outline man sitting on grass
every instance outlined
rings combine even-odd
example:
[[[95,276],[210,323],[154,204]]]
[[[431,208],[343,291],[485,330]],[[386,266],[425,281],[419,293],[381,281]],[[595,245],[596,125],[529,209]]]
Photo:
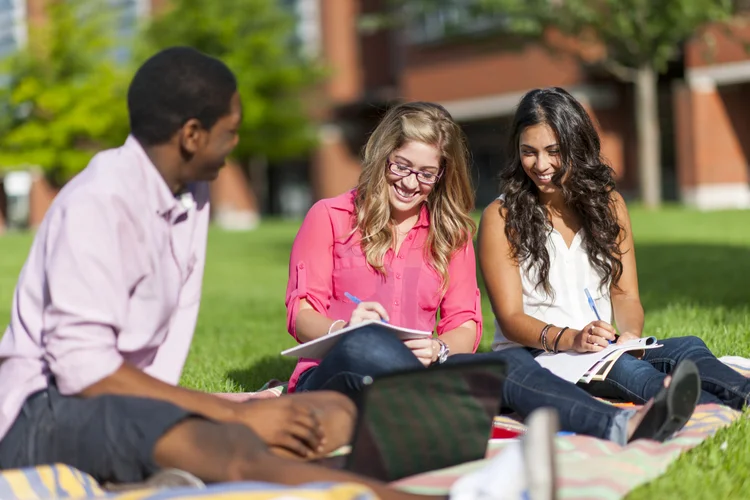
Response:
[[[154,55],[137,71],[128,92],[131,133],[122,147],[98,153],[84,171],[64,187],[48,212],[36,236],[15,291],[10,325],[0,342],[0,470],[60,462],[74,466],[101,482],[138,483],[166,468],[182,469],[208,482],[260,479],[274,483],[299,484],[314,481],[346,481],[366,484],[384,499],[411,497],[365,479],[280,456],[317,457],[349,441],[356,411],[345,396],[334,393],[309,394],[247,403],[236,403],[176,386],[191,343],[199,307],[209,220],[208,187],[237,143],[242,110],[234,75],[222,62],[189,48],[171,48]]]

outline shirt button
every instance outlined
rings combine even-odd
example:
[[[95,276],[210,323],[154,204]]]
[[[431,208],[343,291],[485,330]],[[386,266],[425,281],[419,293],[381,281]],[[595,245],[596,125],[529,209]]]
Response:
[[[414,235],[410,234],[407,239],[410,240],[414,239],[413,238],[413,236]]]
[[[400,259],[404,259],[404,255],[403,254],[399,254],[398,257]]]
[[[394,304],[395,306],[399,306],[399,302],[397,299],[395,302],[394,300]]]
[[[304,263],[300,263],[299,265],[299,269],[304,269],[305,265],[304,267]]]
[[[398,279],[402,278],[401,277],[401,274],[399,273],[398,273],[394,276]]]

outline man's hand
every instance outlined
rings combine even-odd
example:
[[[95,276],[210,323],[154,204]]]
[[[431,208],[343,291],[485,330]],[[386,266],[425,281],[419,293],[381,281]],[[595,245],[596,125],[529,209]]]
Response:
[[[404,343],[420,361],[424,366],[428,366],[436,361],[439,349],[438,345],[434,338],[430,337],[431,338],[413,339],[404,341]]]
[[[243,417],[241,421],[256,432],[276,455],[289,458],[312,459],[324,456],[350,443],[356,421],[356,408],[352,401],[341,393],[330,391],[316,391],[285,395],[278,398],[252,401],[240,404]]]
[[[320,452],[325,444],[325,437],[322,425],[317,412],[314,406],[291,396],[284,396],[277,398],[252,401],[238,405],[236,417],[237,421],[251,428],[269,447],[283,449],[295,456],[302,458],[309,458]]]

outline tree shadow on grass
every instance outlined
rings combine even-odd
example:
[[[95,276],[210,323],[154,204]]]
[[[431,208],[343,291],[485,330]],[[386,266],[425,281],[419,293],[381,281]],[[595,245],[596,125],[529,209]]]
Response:
[[[246,368],[230,370],[225,377],[238,385],[238,389],[243,392],[256,391],[259,389],[271,379],[276,379],[280,381],[288,381],[297,362],[295,358],[286,357],[279,355],[270,355],[259,359]]]
[[[636,256],[637,260],[640,292],[644,306],[648,310],[661,310],[675,304],[687,304],[712,307],[724,307],[728,309],[750,308],[750,288],[748,284],[750,277],[750,247],[686,243],[664,244],[646,244],[636,244]]]

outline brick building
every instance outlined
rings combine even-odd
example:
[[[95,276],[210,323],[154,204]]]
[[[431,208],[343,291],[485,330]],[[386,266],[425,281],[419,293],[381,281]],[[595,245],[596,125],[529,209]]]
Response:
[[[387,107],[398,100],[428,100],[442,103],[462,125],[468,135],[474,161],[474,179],[480,207],[492,200],[496,191],[495,176],[504,156],[507,126],[520,96],[532,87],[564,86],[583,102],[599,124],[605,154],[617,173],[620,189],[627,195],[637,195],[633,87],[534,44],[522,44],[496,33],[493,19],[466,19],[464,33],[446,33],[443,17],[467,15],[459,9],[427,16],[403,30],[367,32],[358,27],[361,15],[380,11],[387,0],[283,0],[298,16],[297,34],[311,57],[319,57],[329,68],[330,76],[311,101],[311,111],[319,124],[319,147],[308,157],[262,168],[263,176],[250,176],[254,183],[251,189],[246,171],[234,164],[223,170],[212,189],[215,221],[226,228],[252,228],[260,211],[288,215],[302,215],[315,199],[336,195],[354,186],[360,171],[359,154],[368,134]],[[663,196],[702,208],[750,208],[750,56],[719,29],[709,29],[716,46],[712,57],[701,39],[685,41],[680,57],[659,80],[659,110],[662,140]],[[43,16],[42,0],[0,0],[0,57],[24,43],[25,24]],[[122,9],[122,30],[132,29],[139,16],[155,15],[169,0],[106,0]],[[39,221],[54,193],[35,177],[30,216],[32,226]]]
[[[329,110],[321,129],[321,146],[312,159],[311,178],[316,197],[332,196],[355,184],[358,171],[358,152],[366,132],[373,126],[384,106],[396,99],[437,101],[444,105],[465,128],[473,152],[478,201],[481,206],[491,200],[496,190],[495,175],[504,157],[505,131],[518,99],[531,87],[563,86],[581,100],[599,124],[605,154],[617,173],[621,190],[626,194],[637,195],[633,87],[584,67],[571,58],[555,55],[539,46],[515,43],[512,38],[492,34],[492,19],[465,19],[462,25],[469,27],[463,34],[447,36],[444,17],[467,15],[458,8],[433,14],[399,32],[364,33],[356,28],[359,15],[383,8],[384,0],[320,0],[321,54],[334,70],[327,88]],[[750,56],[737,44],[712,27],[711,34],[717,45],[712,58],[702,40],[686,40],[679,58],[659,80],[659,115],[661,119],[663,187],[665,199],[676,199],[701,208],[750,208]],[[743,35],[750,39],[750,29]]]

